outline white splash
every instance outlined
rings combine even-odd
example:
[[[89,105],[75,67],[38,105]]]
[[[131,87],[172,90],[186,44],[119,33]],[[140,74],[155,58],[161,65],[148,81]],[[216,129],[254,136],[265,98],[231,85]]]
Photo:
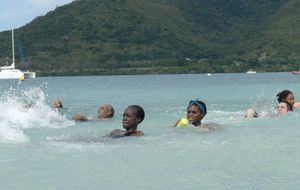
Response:
[[[52,128],[65,127],[73,124],[73,122],[66,119],[65,115],[60,114],[58,110],[52,108],[45,103],[46,96],[40,87],[32,87],[18,92],[12,88],[5,92],[0,97],[0,143],[25,143],[30,141],[30,138],[23,133],[24,129],[33,128],[43,128],[41,127]]]

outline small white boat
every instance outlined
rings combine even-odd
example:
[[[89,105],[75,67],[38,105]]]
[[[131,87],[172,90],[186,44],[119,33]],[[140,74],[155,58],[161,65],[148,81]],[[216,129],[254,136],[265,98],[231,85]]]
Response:
[[[7,68],[1,67],[0,75],[0,79],[17,79],[21,80],[25,78],[24,75],[24,74],[21,70],[12,68],[13,69],[9,69]]]
[[[254,70],[251,69],[245,73],[249,74],[254,74],[258,73]]]
[[[24,75],[24,79],[27,79],[36,78],[36,73],[31,71],[23,71]]]
[[[30,78],[35,78],[35,72],[26,71],[22,71],[18,69],[15,68],[15,60],[14,43],[14,30],[12,30],[12,49],[13,57],[12,64],[10,66],[6,66],[0,67],[0,79],[17,79],[22,80]]]

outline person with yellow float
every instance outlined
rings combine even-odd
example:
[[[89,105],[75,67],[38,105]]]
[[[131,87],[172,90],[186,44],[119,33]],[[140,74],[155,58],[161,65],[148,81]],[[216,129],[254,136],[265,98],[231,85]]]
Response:
[[[204,117],[207,113],[207,108],[205,103],[197,98],[198,99],[191,100],[188,105],[187,108],[187,118],[182,118],[180,119],[176,122],[175,127],[180,128],[186,127],[190,125],[189,124],[195,127],[209,129],[207,130],[214,129],[221,126],[218,124],[213,123],[207,124],[202,124],[201,122]]]

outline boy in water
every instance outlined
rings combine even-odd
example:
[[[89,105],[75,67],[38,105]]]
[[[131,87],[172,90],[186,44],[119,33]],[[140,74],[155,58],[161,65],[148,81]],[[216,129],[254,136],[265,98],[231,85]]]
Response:
[[[277,113],[279,116],[282,115],[286,115],[289,111],[293,111],[293,110],[292,106],[288,103],[284,102],[280,102],[276,108],[277,112]]]

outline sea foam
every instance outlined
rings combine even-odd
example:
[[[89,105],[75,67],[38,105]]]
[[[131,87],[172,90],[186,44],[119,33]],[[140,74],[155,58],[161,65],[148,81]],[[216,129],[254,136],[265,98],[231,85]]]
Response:
[[[11,88],[3,93],[0,97],[0,143],[25,143],[30,141],[30,138],[24,134],[24,130],[30,128],[57,128],[69,126],[75,123],[69,120],[57,110],[50,107],[46,102],[46,96],[41,87],[31,87],[20,91]]]

